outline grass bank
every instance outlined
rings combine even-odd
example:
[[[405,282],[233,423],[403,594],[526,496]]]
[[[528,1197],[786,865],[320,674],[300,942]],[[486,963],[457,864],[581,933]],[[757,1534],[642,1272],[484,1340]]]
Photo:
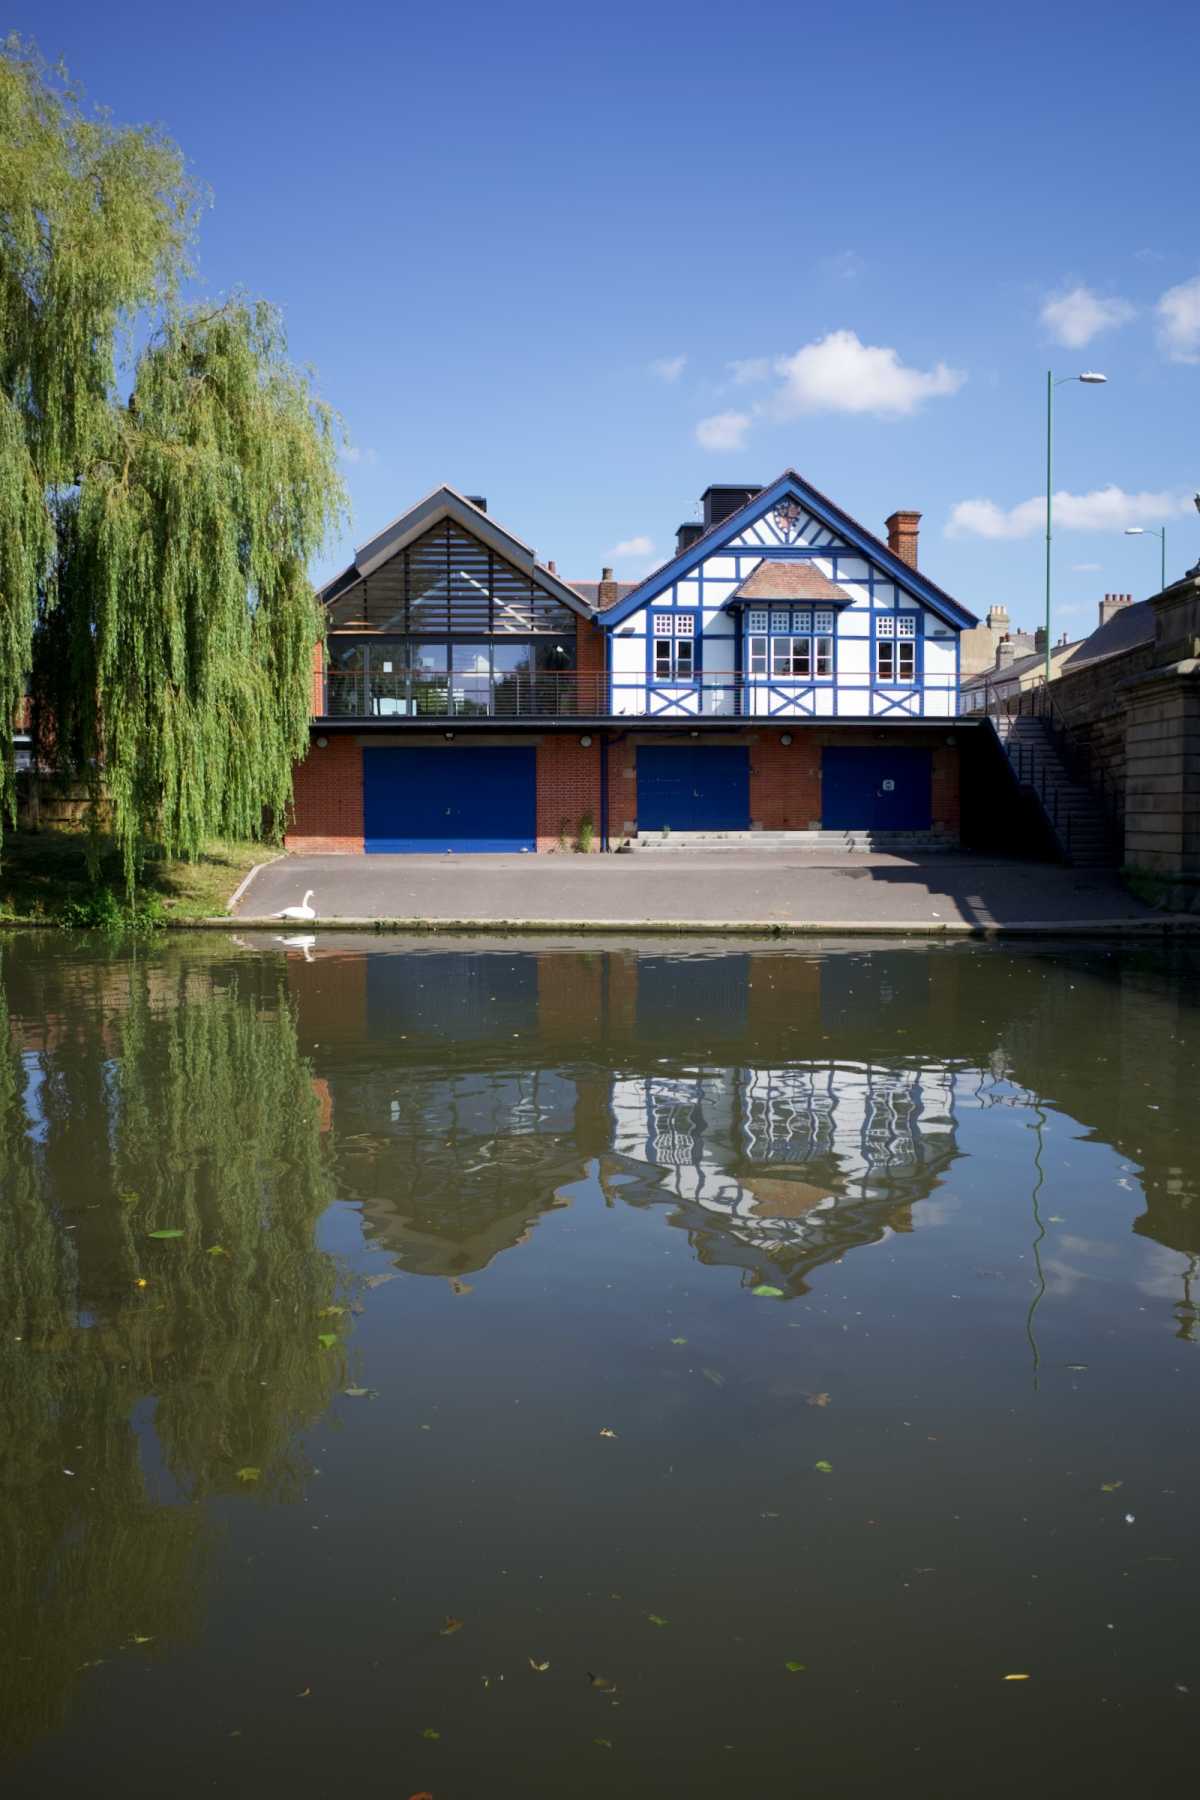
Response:
[[[263,844],[212,842],[197,860],[190,862],[148,856],[132,912],[128,908],[119,849],[103,840],[99,879],[89,876],[86,855],[87,839],[83,833],[42,830],[7,834],[0,845],[0,920],[78,927],[139,925],[147,927],[219,916],[247,871],[273,853]]]

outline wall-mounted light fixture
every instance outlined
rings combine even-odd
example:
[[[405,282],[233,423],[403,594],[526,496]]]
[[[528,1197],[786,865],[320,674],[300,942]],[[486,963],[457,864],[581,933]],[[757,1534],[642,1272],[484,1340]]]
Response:
[[[579,745],[585,749],[591,747],[593,741],[590,735],[584,735],[579,738]]]
[[[454,732],[450,730],[444,731],[444,738],[448,741],[453,740],[455,736]]]
[[[324,749],[328,747],[328,739],[324,736],[319,736],[315,741],[317,748]]]
[[[779,740],[780,744],[786,747],[791,745],[793,741],[792,734],[785,732],[780,735]]]
[[[689,732],[689,736],[694,739],[698,738],[700,734],[698,730],[693,729]]]

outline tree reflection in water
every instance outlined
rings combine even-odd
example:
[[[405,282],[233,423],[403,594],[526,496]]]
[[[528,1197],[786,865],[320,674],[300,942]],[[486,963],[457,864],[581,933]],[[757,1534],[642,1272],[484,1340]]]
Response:
[[[284,995],[276,988],[250,996],[193,961],[181,987],[169,965],[126,961],[91,965],[101,991],[90,1008],[72,997],[69,1030],[56,1031],[57,1008],[47,1002],[40,1049],[22,1049],[0,988],[0,1279],[6,1299],[6,1327],[0,1351],[0,1573],[6,1616],[0,1671],[0,1740],[7,1748],[30,1742],[57,1723],[84,1668],[121,1654],[153,1654],[197,1629],[206,1541],[201,1499],[240,1490],[246,1502],[296,1498],[307,1470],[296,1433],[320,1414],[344,1373],[342,1352],[317,1341],[337,1321],[320,1313],[338,1297],[338,1266],[314,1244],[314,1224],[330,1197],[317,1098]],[[182,1229],[179,1239],[154,1240],[159,1229]],[[253,1484],[237,1479],[247,1467],[261,1471]]]

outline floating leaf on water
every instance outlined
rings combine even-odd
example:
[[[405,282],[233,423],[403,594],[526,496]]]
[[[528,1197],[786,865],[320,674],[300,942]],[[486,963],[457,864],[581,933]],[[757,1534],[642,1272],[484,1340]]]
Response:
[[[318,1308],[317,1317],[322,1318],[342,1316],[347,1310],[345,1306],[336,1304],[332,1304]]]
[[[1065,1217],[1061,1215],[1049,1215],[1047,1222],[1050,1223],[1060,1223],[1065,1222]]]
[[[540,1662],[531,1657],[528,1659],[530,1668],[535,1672],[547,1672],[550,1668],[550,1662],[547,1660]]]
[[[357,1386],[349,1386],[343,1389],[343,1393],[349,1397],[376,1397],[378,1391],[370,1388]]]
[[[149,1232],[148,1236],[153,1239],[175,1239],[182,1238],[185,1234],[182,1228],[166,1228]]]
[[[469,1294],[473,1291],[472,1285],[458,1278],[451,1278],[449,1282],[451,1293],[457,1296],[463,1296]]]
[[[1101,1492],[1114,1492],[1120,1489],[1123,1485],[1123,1480],[1118,1480],[1114,1481],[1101,1483]]]
[[[752,1296],[761,1297],[783,1298],[784,1294],[782,1289],[768,1284],[758,1284],[751,1290]]]
[[[1070,1363],[1065,1366],[1071,1372],[1084,1372],[1088,1369],[1088,1365],[1081,1363]]]
[[[249,1483],[257,1481],[261,1475],[261,1469],[253,1466],[246,1466],[236,1471],[236,1477],[240,1482]]]
[[[147,1279],[143,1277],[135,1278],[134,1286],[139,1289],[145,1289],[148,1285]]]
[[[670,1339],[670,1344],[678,1346],[686,1345],[688,1341],[686,1337],[682,1336],[678,1336]]]
[[[604,1737],[595,1737],[592,1742],[597,1746],[606,1748],[611,1750],[613,1747],[612,1741]]]
[[[337,1333],[322,1333],[318,1335],[318,1342],[324,1349],[331,1349],[338,1341]]]
[[[440,1630],[440,1636],[450,1636],[463,1628],[464,1621],[451,1615],[447,1615],[443,1626]]]
[[[134,1634],[132,1638],[133,1643],[139,1645],[145,1644],[154,1641],[153,1635],[144,1635]]]
[[[311,1687],[307,1687],[298,1693],[296,1697],[310,1697],[312,1692]]]
[[[719,1372],[709,1368],[704,1368],[701,1372],[704,1378],[716,1387],[721,1388],[725,1385],[725,1379]]]
[[[824,1474],[833,1474],[833,1465],[827,1460],[823,1459],[817,1461],[814,1465],[815,1470]]]
[[[668,1623],[667,1619],[659,1615],[650,1612],[647,1616],[649,1622],[658,1627],[665,1627]]]
[[[124,1206],[132,1206],[139,1203],[140,1196],[136,1191],[130,1190],[126,1190],[121,1192],[118,1196],[119,1203]]]
[[[616,1439],[618,1435],[613,1429],[606,1427],[600,1429],[599,1435],[603,1438]]]
[[[1124,1522],[1128,1525],[1132,1525],[1135,1521],[1135,1516],[1131,1513],[1126,1513],[1124,1516]]]
[[[588,1671],[587,1677],[592,1688],[605,1692],[615,1692],[617,1687],[616,1683],[603,1675]]]
[[[813,1407],[826,1407],[831,1404],[831,1397],[828,1392],[821,1392],[819,1393],[810,1393],[806,1398],[806,1404]]]
[[[806,1671],[806,1665],[800,1661],[790,1660],[785,1663],[785,1667],[787,1671],[793,1673]]]
[[[1025,1681],[1030,1679],[1029,1673],[1009,1673],[1002,1678],[1006,1681]]]
[[[208,1248],[206,1253],[211,1256],[220,1256],[229,1257],[230,1253],[225,1247],[219,1244],[214,1244]]]
[[[440,1740],[441,1733],[432,1727],[423,1729],[422,1736],[425,1740],[435,1741]]]

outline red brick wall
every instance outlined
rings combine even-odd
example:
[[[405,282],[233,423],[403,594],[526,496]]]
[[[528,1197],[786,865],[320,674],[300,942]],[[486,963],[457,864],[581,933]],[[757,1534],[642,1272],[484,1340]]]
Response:
[[[933,754],[932,796],[932,816],[934,828],[957,838],[960,832],[961,820],[960,797],[960,756],[958,746],[954,744],[935,747]]]
[[[625,836],[625,826],[628,821],[636,831],[637,788],[636,783],[636,748],[627,738],[609,746],[609,828],[610,848],[615,850]]]
[[[593,848],[600,849],[600,753],[598,735],[586,749],[573,734],[545,737],[537,747],[537,848],[539,852],[556,851],[565,825],[566,836],[573,847],[583,815],[589,814],[594,827]]]
[[[362,751],[352,737],[331,736],[323,750],[314,743],[306,760],[296,766],[292,815],[284,841],[290,850],[307,853],[363,851]]]
[[[820,748],[813,733],[795,732],[790,746],[781,745],[778,732],[759,734],[750,746],[750,816],[753,824],[765,830],[803,830],[817,828],[820,822],[821,800]]]

